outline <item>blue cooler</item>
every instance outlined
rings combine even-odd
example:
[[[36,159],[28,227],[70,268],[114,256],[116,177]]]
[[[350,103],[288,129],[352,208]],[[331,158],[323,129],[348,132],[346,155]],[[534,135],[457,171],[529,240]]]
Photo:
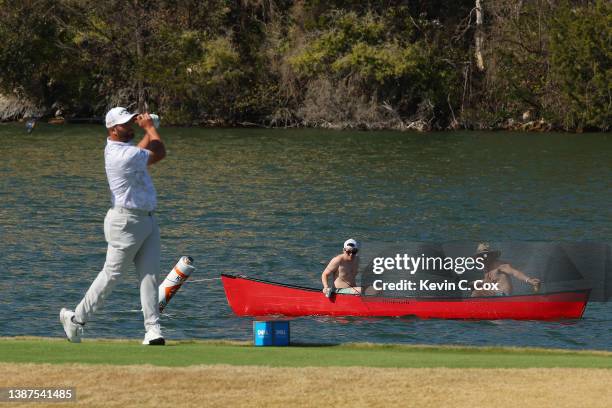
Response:
[[[273,343],[273,321],[253,321],[253,330],[254,346],[271,346]]]
[[[288,346],[290,342],[290,336],[289,321],[273,321],[273,346]]]
[[[253,339],[255,346],[288,346],[290,341],[289,321],[253,321]]]

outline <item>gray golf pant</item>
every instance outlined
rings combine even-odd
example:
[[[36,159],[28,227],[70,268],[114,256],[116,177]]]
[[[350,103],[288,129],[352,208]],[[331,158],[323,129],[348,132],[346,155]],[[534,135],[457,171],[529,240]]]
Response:
[[[75,319],[79,322],[85,323],[89,320],[95,311],[99,310],[121,276],[128,268],[131,263],[135,264],[140,286],[140,296],[144,319],[145,330],[152,328],[159,329],[158,290],[159,283],[160,245],[160,234],[156,219],[153,215],[148,215],[145,211],[120,208],[111,208],[107,213],[104,224],[105,238],[108,244],[106,260],[103,268],[91,285],[84,297],[75,310]]]

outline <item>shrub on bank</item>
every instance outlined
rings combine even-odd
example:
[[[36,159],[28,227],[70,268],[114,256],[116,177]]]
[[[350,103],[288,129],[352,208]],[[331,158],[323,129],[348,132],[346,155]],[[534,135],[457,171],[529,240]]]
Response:
[[[0,93],[29,101],[50,114],[60,109],[67,116],[101,116],[109,106],[120,105],[162,113],[165,123],[180,125],[222,125],[319,126],[335,128],[393,129],[530,128],[526,123],[547,123],[539,129],[609,129],[610,118],[611,5],[606,1],[482,2],[482,23],[477,25],[475,0],[416,2],[401,1],[359,2],[306,0],[261,2],[191,1],[169,3],[158,0],[120,2],[68,1],[17,2],[5,0],[0,6]],[[22,112],[9,103],[4,111]],[[476,53],[482,60],[482,68],[476,64]],[[475,47],[477,37],[483,46]]]

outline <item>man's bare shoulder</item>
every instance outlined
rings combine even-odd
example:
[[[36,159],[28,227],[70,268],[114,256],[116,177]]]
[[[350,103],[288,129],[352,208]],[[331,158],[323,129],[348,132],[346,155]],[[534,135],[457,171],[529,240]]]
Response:
[[[335,256],[330,260],[330,264],[333,263],[338,264],[342,262],[342,254],[340,254]]]
[[[334,256],[328,263],[326,269],[335,269],[339,266],[341,261],[339,256]]]
[[[498,261],[500,262],[496,265],[496,269],[501,272],[503,273],[507,273],[513,269],[509,262],[503,261]]]

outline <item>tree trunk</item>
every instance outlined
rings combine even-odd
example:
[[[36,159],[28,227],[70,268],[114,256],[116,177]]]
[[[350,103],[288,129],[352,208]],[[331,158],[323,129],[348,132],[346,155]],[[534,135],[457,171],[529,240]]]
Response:
[[[136,92],[138,112],[146,112],[148,109],[146,101],[142,69],[141,68],[144,58],[143,30],[142,25],[144,20],[142,17],[143,12],[138,0],[134,0],[134,8],[136,12],[137,20],[135,34],[136,54],[137,80],[136,86],[137,86]]]
[[[475,53],[476,63],[478,70],[483,71],[484,69],[484,63],[482,54],[483,36],[483,32],[482,28],[483,22],[483,15],[482,11],[481,0],[475,0],[476,21],[475,42]]]

